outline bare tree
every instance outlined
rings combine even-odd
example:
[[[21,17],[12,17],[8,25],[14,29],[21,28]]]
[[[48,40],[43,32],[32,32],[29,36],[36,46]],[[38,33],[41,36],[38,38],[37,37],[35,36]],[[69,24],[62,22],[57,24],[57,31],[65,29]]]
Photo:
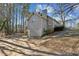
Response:
[[[76,6],[77,8],[79,4],[77,3],[69,3],[71,4],[67,3],[58,3],[56,4],[59,9],[55,8],[54,9],[54,13],[53,14],[58,16],[62,21],[63,25],[64,28],[65,26],[65,21],[67,20],[66,17],[69,17],[69,13],[71,13],[75,10]]]

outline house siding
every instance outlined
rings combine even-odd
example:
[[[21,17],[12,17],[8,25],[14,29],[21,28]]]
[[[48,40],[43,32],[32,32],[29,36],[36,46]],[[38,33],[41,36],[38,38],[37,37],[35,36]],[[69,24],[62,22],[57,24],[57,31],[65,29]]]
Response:
[[[42,18],[41,18],[36,15],[35,15],[31,17],[28,23],[29,24],[28,27],[30,31],[31,34],[29,35],[34,36],[41,36],[42,34],[42,20],[41,22]]]
[[[39,14],[35,14],[29,19],[28,24],[28,28],[30,31],[30,36],[33,37],[40,37],[44,34],[50,32],[53,32],[55,27],[60,25],[53,19],[49,17],[40,15]],[[49,32],[47,32],[47,31],[48,31]]]
[[[48,18],[48,28],[52,30],[54,30],[54,21]]]

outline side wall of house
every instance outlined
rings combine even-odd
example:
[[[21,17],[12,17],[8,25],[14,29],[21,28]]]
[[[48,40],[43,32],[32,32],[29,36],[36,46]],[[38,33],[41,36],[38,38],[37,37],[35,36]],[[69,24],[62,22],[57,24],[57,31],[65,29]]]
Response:
[[[46,19],[42,20],[42,31],[47,30],[47,26]]]
[[[53,32],[54,30],[53,20],[49,18],[45,19],[42,21],[43,27],[42,26],[43,30],[43,34],[45,35]]]
[[[33,36],[40,36],[43,34],[42,30],[43,32],[42,28],[43,24],[42,26],[42,20],[44,20],[40,17],[36,15],[33,15],[28,22],[28,27],[30,31],[30,35]]]
[[[48,18],[48,28],[52,30],[53,32],[54,28],[54,23],[53,19]]]

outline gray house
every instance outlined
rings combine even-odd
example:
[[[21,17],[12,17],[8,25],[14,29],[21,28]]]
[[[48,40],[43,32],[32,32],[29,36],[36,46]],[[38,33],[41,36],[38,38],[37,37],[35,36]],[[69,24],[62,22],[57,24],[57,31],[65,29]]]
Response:
[[[45,34],[50,33],[54,31],[54,27],[59,26],[60,26],[60,23],[58,22],[54,19],[44,14],[37,13],[33,13],[28,20],[28,28],[30,32],[30,36],[33,37],[40,37]]]

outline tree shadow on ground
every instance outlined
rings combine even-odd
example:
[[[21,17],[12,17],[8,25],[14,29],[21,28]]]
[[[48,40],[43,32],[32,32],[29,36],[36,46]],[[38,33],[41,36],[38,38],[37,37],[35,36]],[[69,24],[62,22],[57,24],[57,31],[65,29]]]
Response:
[[[5,53],[4,50],[11,51],[9,52],[14,52],[27,56],[31,56],[29,54],[25,54],[25,53],[21,51],[19,52],[15,50],[12,50],[8,48],[1,46],[0,47],[1,51],[5,56],[9,56],[6,51]]]
[[[49,52],[37,50],[38,49],[34,49],[27,47],[15,44],[7,41],[1,40],[0,41],[1,42],[6,43],[20,48],[27,49],[32,51],[41,53],[49,55],[61,56],[58,54]],[[7,49],[9,48],[1,47],[0,45],[0,48],[4,48],[3,49],[12,51],[14,50]],[[19,53],[20,52],[14,51],[15,52]],[[25,54],[23,55],[28,55],[26,54]],[[23,54],[23,53],[22,52],[22,54]],[[63,54],[62,53],[62,55],[63,55]]]

